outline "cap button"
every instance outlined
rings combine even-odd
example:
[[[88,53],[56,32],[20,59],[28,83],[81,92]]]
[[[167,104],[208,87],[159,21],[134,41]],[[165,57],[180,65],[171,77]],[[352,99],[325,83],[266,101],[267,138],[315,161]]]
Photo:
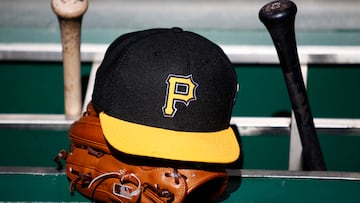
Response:
[[[178,27],[173,27],[172,29],[173,31],[178,33],[183,32],[183,29]]]

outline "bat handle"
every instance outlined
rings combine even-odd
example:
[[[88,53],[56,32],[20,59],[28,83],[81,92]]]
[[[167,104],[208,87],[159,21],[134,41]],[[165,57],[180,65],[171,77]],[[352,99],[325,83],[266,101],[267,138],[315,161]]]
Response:
[[[57,16],[59,21],[61,34],[62,48],[63,63],[64,83],[64,97],[65,113],[66,119],[76,119],[81,115],[82,105],[81,82],[81,64],[80,53],[81,33],[81,29],[82,17],[86,11],[88,7],[88,0],[52,0],[51,5],[52,9]]]
[[[286,0],[277,0],[267,4],[260,10],[259,15],[260,20],[263,22],[270,34],[275,46],[286,83],[291,102],[303,147],[303,166],[305,170],[326,170],[325,164],[318,139],[308,98],[301,71],[297,49],[294,26],[297,9],[296,5],[292,1]]]

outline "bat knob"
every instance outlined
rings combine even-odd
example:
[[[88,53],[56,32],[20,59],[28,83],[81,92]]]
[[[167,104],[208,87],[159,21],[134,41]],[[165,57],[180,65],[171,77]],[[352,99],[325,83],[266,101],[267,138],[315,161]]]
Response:
[[[59,18],[70,19],[78,18],[83,16],[83,15],[86,11],[88,7],[88,0],[52,0],[51,2],[51,6],[54,12]]]
[[[297,10],[296,4],[291,1],[287,0],[277,0],[269,3],[265,5],[260,9],[259,14],[259,18],[266,26],[274,24],[285,23],[291,22],[289,23],[291,23],[295,21],[295,17]]]

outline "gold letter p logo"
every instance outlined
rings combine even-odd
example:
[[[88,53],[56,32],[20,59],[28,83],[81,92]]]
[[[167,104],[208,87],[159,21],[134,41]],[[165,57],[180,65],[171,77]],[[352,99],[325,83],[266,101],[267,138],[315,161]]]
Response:
[[[166,117],[174,117],[175,114],[177,110],[175,106],[176,102],[180,102],[188,106],[190,102],[196,100],[196,89],[198,85],[197,83],[193,81],[192,75],[185,76],[170,74],[167,78],[166,82],[167,84],[167,90],[165,98],[165,103],[162,109],[163,109],[163,115]]]

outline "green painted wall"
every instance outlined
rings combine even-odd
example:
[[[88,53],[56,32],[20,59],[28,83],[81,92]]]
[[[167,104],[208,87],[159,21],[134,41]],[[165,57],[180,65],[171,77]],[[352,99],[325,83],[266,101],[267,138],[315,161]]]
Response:
[[[62,67],[60,63],[12,62],[0,62],[0,90],[1,94],[0,113],[63,113],[63,94]],[[312,66],[309,71],[309,97],[315,117],[339,117],[360,118],[360,95],[358,91],[360,87],[360,69],[355,66],[339,65],[335,67],[323,66]],[[280,67],[273,65],[237,65],[236,70],[240,87],[233,116],[272,116],[278,112],[290,112],[290,104]],[[0,154],[11,154],[11,156],[0,156],[1,165],[49,166],[53,166],[52,157],[61,149],[68,147],[67,131],[56,131],[8,129],[0,129],[1,142],[0,147]],[[251,169],[277,169],[286,170],[288,161],[289,141],[288,135],[260,135],[262,136],[242,137],[243,159],[243,167]],[[356,155],[360,153],[360,136],[327,135],[321,134],[320,139],[328,166],[330,170],[360,171],[360,162]],[[83,64],[82,69],[83,79],[86,83],[90,70],[90,64]]]

